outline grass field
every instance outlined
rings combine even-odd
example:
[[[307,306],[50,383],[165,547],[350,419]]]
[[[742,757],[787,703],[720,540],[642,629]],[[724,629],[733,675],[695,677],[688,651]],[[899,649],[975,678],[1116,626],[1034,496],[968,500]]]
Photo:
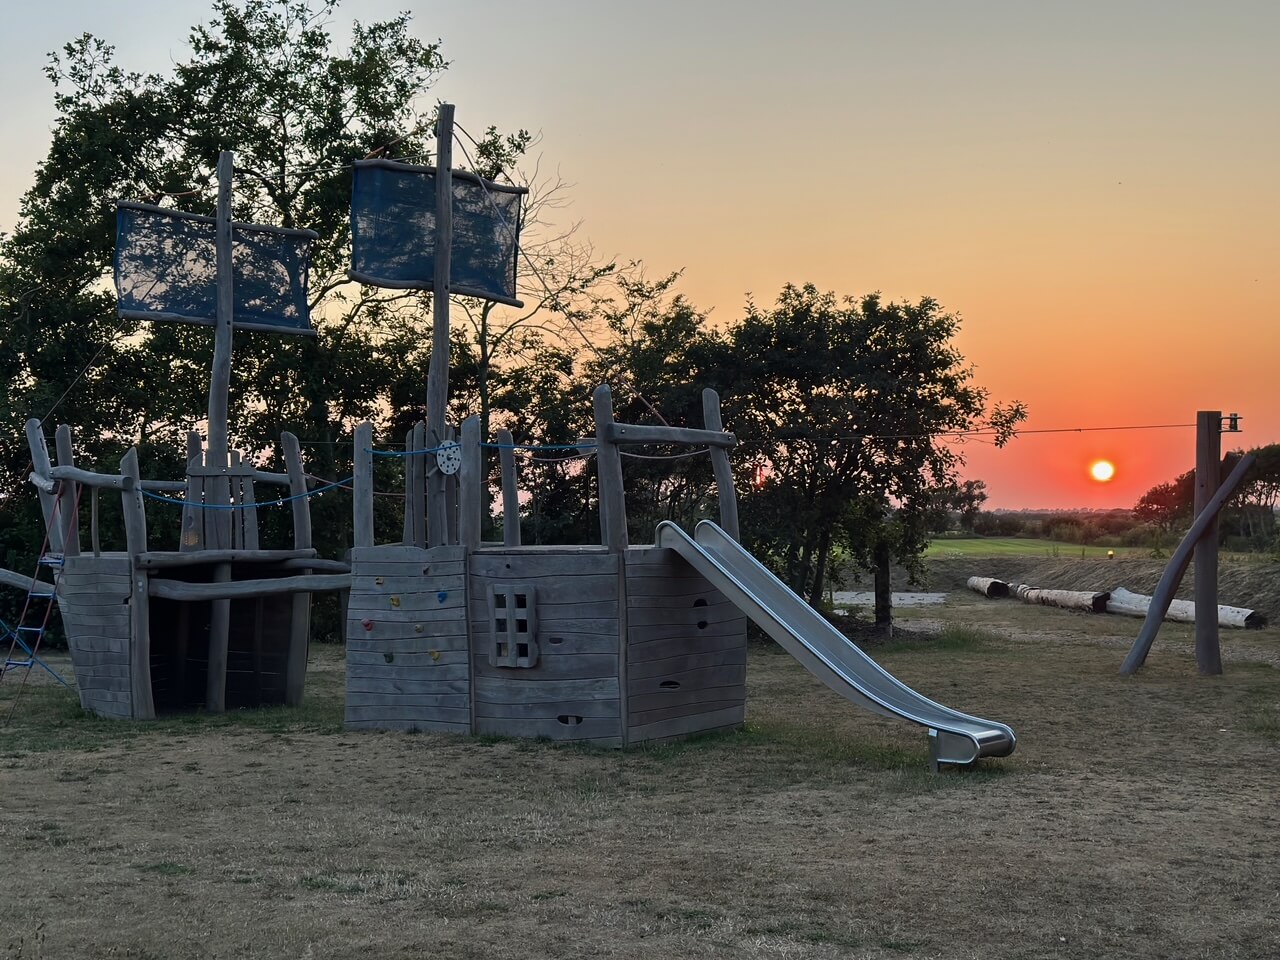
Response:
[[[920,631],[956,626],[938,642],[906,637],[872,652],[902,679],[950,706],[1009,722],[1021,739],[1014,756],[930,776],[923,730],[856,711],[773,647],[751,649],[747,729],[672,746],[603,752],[525,741],[343,732],[341,652],[318,647],[310,664],[306,707],[134,724],[84,718],[64,691],[44,683],[27,687],[0,736],[0,833],[7,907],[0,917],[0,955],[11,958],[482,958],[1099,958],[1270,958],[1280,954],[1280,840],[1273,806],[1280,787],[1280,630],[1227,635],[1225,677],[1195,676],[1186,627],[1167,627],[1142,675],[1123,681],[1116,671],[1137,622],[955,595],[944,605],[906,614],[903,623]],[[8,713],[17,684],[0,684],[0,719]]]
[[[970,557],[981,558],[1009,556],[1079,558],[1105,558],[1111,550],[1118,557],[1150,555],[1151,551],[1147,548],[1089,546],[1053,540],[1006,537],[949,538],[933,540],[926,552],[926,558]]]

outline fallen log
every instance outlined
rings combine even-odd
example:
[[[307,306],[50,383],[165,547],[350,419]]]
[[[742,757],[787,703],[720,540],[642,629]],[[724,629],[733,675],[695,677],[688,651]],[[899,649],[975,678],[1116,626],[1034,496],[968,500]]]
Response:
[[[1105,611],[1109,613],[1139,617],[1147,617],[1153,597],[1136,593],[1121,587],[1112,591]],[[1218,604],[1218,625],[1226,627],[1260,629],[1266,626],[1267,618],[1263,613],[1246,608]],[[1196,617],[1194,601],[1171,600],[1164,620],[1194,624]]]
[[[1021,598],[1026,602],[1098,613],[1105,612],[1110,593],[1104,592],[1075,591],[1031,588],[1021,592]]]
[[[971,589],[989,598],[1004,598],[1010,596],[1010,586],[1005,582],[994,578],[978,577],[969,577],[966,585]]]

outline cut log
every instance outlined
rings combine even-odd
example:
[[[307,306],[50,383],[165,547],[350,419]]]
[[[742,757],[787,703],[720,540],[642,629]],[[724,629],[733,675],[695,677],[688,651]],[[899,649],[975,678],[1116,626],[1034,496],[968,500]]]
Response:
[[[966,584],[971,589],[989,598],[1002,598],[1009,597],[1012,591],[1009,584],[998,579],[983,577],[969,577]]]
[[[1031,588],[1021,592],[1021,599],[1027,602],[1098,613],[1105,612],[1110,593],[1103,592],[1075,591]]]
[[[1121,587],[1112,591],[1105,612],[1136,617],[1146,617],[1153,597],[1136,593]],[[1219,604],[1217,608],[1219,626],[1254,629],[1261,629],[1267,625],[1267,616],[1251,609]],[[1172,600],[1164,620],[1194,624],[1196,607],[1194,601]]]

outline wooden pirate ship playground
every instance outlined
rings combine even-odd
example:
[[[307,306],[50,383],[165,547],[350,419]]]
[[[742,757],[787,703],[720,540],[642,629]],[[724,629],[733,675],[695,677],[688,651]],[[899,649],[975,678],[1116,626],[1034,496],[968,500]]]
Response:
[[[397,543],[376,543],[373,516],[376,447],[371,423],[354,428],[353,543],[348,560],[320,558],[312,546],[309,498],[325,488],[311,488],[295,436],[281,437],[285,473],[258,471],[249,457],[228,450],[226,409],[233,329],[306,334],[306,232],[230,222],[231,156],[220,161],[218,215],[209,219],[130,203],[120,205],[116,278],[122,312],[148,319],[212,323],[216,330],[207,441],[189,435],[185,478],[144,480],[135,448],[109,473],[76,464],[72,428],[58,427],[52,458],[38,420],[27,426],[48,540],[41,561],[49,579],[4,573],[0,580],[28,591],[28,607],[58,605],[67,635],[82,707],[105,716],[146,719],[166,711],[300,703],[304,692],[311,594],[334,589],[346,595],[346,726],[534,737],[620,747],[742,725],[746,699],[746,623],[752,619],[828,686],[863,708],[926,727],[933,762],[963,764],[1012,752],[1016,738],[1007,726],[956,712],[919,695],[877,666],[741,548],[729,452],[737,441],[722,428],[718,396],[703,391],[703,429],[616,423],[608,385],[594,394],[595,435],[579,444],[596,458],[600,540],[587,545],[522,545],[515,445],[504,430],[490,443],[473,416],[455,430],[444,422],[448,394],[449,292],[514,303],[521,192],[451,168],[452,106],[440,107],[436,168],[377,161],[355,164],[352,279],[371,285],[433,290],[434,324],[426,422],[413,427],[404,449],[403,535]],[[623,448],[638,443],[707,449],[719,494],[719,524],[704,520],[692,533],[661,523],[650,546],[628,543]],[[293,511],[293,547],[263,550],[258,540],[257,511],[268,502]],[[122,498],[125,550],[102,551],[97,504],[102,491]],[[147,502],[158,499],[183,512],[179,543],[151,544],[147,532]],[[482,521],[491,501],[486,457],[500,459],[503,543],[482,541]],[[24,624],[13,631],[8,669],[35,666],[42,627]]]

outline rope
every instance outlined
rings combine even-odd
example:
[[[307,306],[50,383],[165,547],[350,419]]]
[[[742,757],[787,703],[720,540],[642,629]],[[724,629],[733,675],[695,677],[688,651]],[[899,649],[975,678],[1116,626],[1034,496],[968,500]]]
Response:
[[[638,459],[651,460],[674,460],[697,456],[709,452],[711,448],[701,448],[680,453],[659,455],[642,454],[623,451],[619,451],[621,456]]]
[[[277,506],[294,501],[312,497],[328,490],[337,488],[348,489],[345,485],[353,481],[354,477],[349,477],[342,481],[336,481],[304,493],[247,504],[211,504],[169,497],[144,490],[140,491],[144,497],[174,505],[210,510],[246,510],[269,506]]]
[[[370,449],[368,448],[364,451],[375,456],[392,457],[406,457],[423,455],[436,453],[449,448],[448,444],[436,447],[417,450],[389,451]]]

